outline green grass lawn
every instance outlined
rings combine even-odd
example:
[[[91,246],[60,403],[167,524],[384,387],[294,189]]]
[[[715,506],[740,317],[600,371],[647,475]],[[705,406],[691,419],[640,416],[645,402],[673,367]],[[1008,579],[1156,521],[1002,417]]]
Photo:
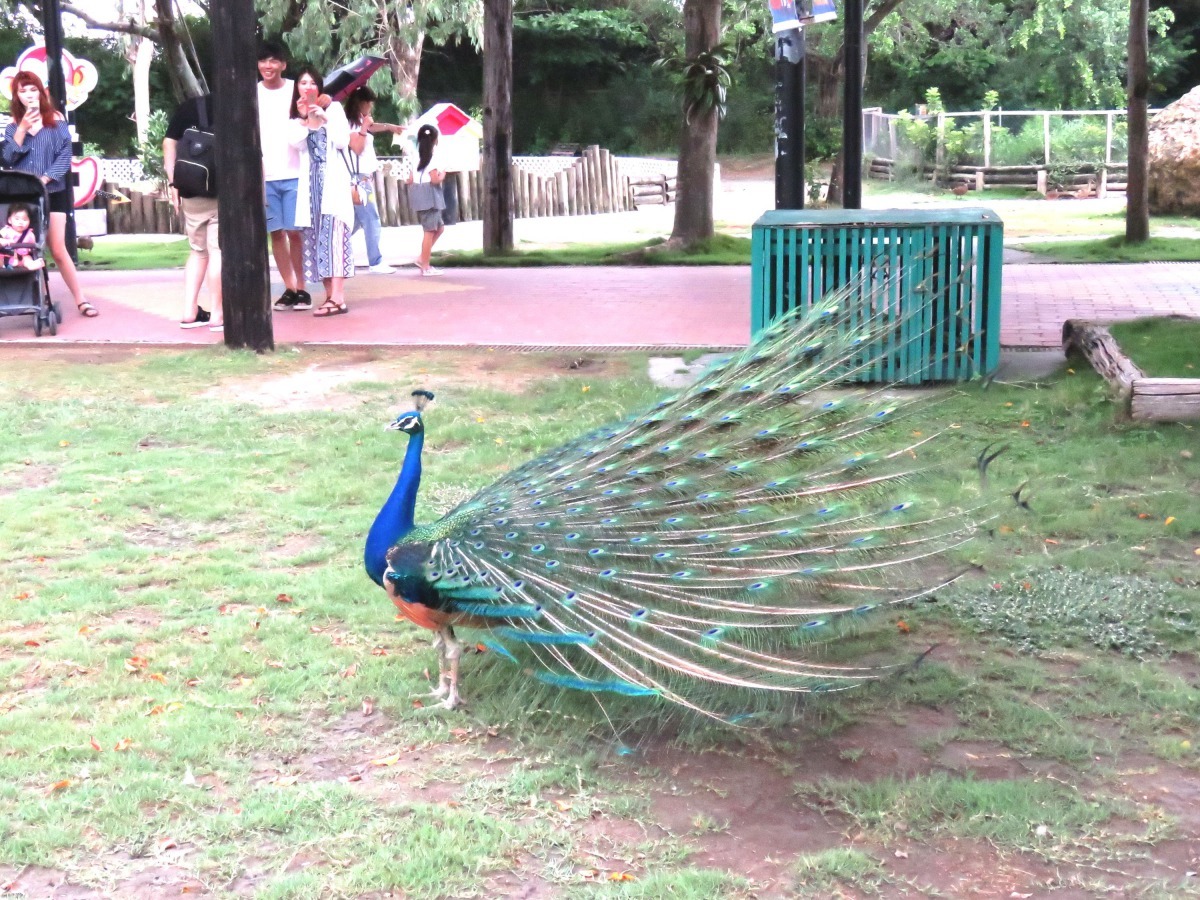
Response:
[[[1021,243],[1020,249],[1053,259],[1058,262],[1069,263],[1145,262],[1153,261],[1193,262],[1200,261],[1200,238],[1166,237],[1154,237],[1143,243],[1127,244],[1122,235],[1094,240],[1034,242]]]
[[[784,896],[955,895],[939,872],[989,883],[1001,867],[1025,894],[1053,882],[1086,894],[1100,876],[1109,893],[1182,896],[1194,886],[1155,847],[1200,846],[1200,831],[1181,803],[1200,785],[1200,693],[1195,652],[1200,625],[1200,469],[1193,428],[1117,424],[1098,376],[1065,370],[1043,383],[974,383],[920,394],[934,401],[893,427],[902,435],[937,436],[917,450],[919,462],[956,461],[951,473],[919,488],[941,510],[974,481],[974,455],[989,443],[1009,446],[990,469],[997,514],[955,562],[969,572],[952,590],[864,624],[857,647],[877,659],[910,658],[938,645],[919,670],[868,690],[812,700],[795,717],[746,732],[712,724],[664,725],[652,702],[605,705],[548,690],[485,653],[463,658],[468,709],[435,714],[415,703],[435,662],[428,635],[396,620],[390,603],[362,572],[361,541],[399,466],[406,439],[382,428],[414,386],[433,388],[418,521],[430,521],[529,457],[655,400],[640,356],[565,358],[550,354],[281,351],[275,354],[133,351],[48,352],[0,358],[0,665],[0,883],[53,875],[102,896],[154,895],[501,897],[525,887],[553,897],[761,897],[748,867],[768,865]],[[781,822],[803,823],[802,836],[746,854],[744,841],[778,834],[761,819],[774,804]],[[1023,481],[1026,510],[1006,498]],[[313,372],[345,377],[307,388]]]
[[[1166,378],[1200,378],[1200,321],[1165,318],[1148,318],[1134,321],[1114,324],[1108,328],[1120,347],[1147,376]]]
[[[79,251],[79,268],[85,270],[127,270],[177,268],[183,267],[190,252],[185,238],[167,241],[107,241],[102,238],[96,240],[93,249]]]

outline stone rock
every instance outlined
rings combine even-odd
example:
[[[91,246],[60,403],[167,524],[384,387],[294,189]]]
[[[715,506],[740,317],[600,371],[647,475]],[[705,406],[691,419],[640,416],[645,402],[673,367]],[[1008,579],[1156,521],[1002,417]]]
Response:
[[[1200,85],[1154,116],[1149,125],[1149,167],[1148,188],[1150,213],[1158,215],[1200,215]]]

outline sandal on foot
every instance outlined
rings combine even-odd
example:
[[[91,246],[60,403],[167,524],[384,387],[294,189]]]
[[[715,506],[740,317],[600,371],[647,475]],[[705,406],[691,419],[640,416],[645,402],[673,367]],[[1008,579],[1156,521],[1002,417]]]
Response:
[[[77,308],[81,316],[87,318],[98,317],[99,311],[87,300],[77,303]]]
[[[328,317],[348,313],[348,307],[345,303],[338,305],[328,300],[312,313],[314,317]]]

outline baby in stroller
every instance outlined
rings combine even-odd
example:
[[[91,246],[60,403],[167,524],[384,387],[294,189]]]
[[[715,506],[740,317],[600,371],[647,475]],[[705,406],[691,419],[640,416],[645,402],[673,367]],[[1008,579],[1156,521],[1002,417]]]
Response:
[[[6,225],[0,229],[0,258],[5,269],[22,268],[28,270],[35,270],[45,267],[45,261],[39,252],[37,237],[32,227],[33,210],[28,204],[16,202],[9,205]]]

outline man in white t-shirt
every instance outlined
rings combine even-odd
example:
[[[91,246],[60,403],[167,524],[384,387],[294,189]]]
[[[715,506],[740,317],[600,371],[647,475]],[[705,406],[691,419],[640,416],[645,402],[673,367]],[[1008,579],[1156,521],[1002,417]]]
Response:
[[[298,149],[289,144],[286,136],[293,94],[293,81],[282,76],[288,65],[287,51],[280,42],[264,41],[258,51],[258,68],[261,79],[257,87],[260,139],[263,161],[267,229],[270,233],[273,256],[285,286],[284,292],[274,303],[274,310],[310,310],[313,302],[304,282],[302,233],[295,227],[297,180],[301,175]]]

